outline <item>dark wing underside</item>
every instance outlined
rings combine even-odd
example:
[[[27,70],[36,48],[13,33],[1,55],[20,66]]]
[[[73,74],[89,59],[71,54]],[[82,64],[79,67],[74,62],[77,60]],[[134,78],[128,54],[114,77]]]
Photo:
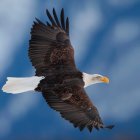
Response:
[[[58,87],[47,90],[42,93],[49,106],[60,113],[62,117],[69,121],[69,122],[73,123],[74,127],[79,127],[80,130],[82,130],[86,127],[91,132],[93,128],[99,129],[102,128],[111,128],[114,126],[108,126],[106,127],[104,126],[102,121],[96,108],[92,103],[80,83],[79,85],[78,82],[70,81],[72,82],[68,84],[59,85]]]
[[[36,75],[41,76],[45,76],[47,72],[47,74],[51,73],[51,74],[61,69],[66,70],[73,70],[77,68],[75,68],[74,55],[74,51],[71,45],[69,37],[69,21],[67,17],[66,21],[65,23],[64,15],[64,11],[62,8],[61,15],[61,19],[60,17],[61,22],[59,22],[55,11],[53,8],[53,18],[47,9],[47,12],[46,10],[47,15],[50,20],[51,24],[48,21],[46,25],[39,20],[37,18],[31,30],[31,37],[29,51],[29,57],[32,63],[32,64],[36,69]]]
[[[91,132],[94,127],[98,129],[101,128],[103,128],[103,125],[100,119],[97,111],[95,107],[89,108],[89,111],[84,109],[78,105],[75,105],[74,105],[73,101],[76,104],[74,97],[73,95],[67,102],[66,100],[64,101],[62,100],[54,94],[50,93],[52,92],[45,94],[44,92],[43,95],[50,107],[54,109],[55,110],[60,112],[61,116],[72,123],[73,123],[74,127],[79,127],[80,130],[83,130],[86,126]]]

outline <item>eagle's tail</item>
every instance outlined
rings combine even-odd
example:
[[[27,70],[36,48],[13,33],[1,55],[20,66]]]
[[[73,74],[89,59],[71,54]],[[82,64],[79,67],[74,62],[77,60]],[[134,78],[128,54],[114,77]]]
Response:
[[[25,92],[34,90],[37,86],[39,84],[40,80],[42,80],[44,77],[33,76],[31,77],[18,78],[12,77],[7,77],[7,81],[5,85],[3,86],[2,90],[7,93],[9,93],[16,94]]]

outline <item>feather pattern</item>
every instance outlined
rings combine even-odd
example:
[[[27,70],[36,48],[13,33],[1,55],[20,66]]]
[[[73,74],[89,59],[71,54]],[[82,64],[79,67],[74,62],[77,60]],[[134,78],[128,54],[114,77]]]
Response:
[[[93,128],[96,128],[97,130],[104,127],[103,123],[95,106],[93,106],[93,105],[86,93],[82,87],[82,82],[77,82],[73,79],[71,79],[68,83],[64,84],[60,84],[56,86],[51,88],[47,87],[42,90],[43,92],[42,91],[43,96],[51,108],[59,112],[60,112],[61,116],[72,123],[73,123],[74,127],[78,127],[80,130],[81,131],[85,128],[86,128],[91,132]],[[72,93],[72,95],[69,99],[65,100],[61,100],[60,96],[62,95],[60,94],[66,94],[66,91],[70,93]],[[44,84],[40,84],[41,87]],[[41,81],[44,83],[46,82]],[[78,83],[80,84],[77,84]]]
[[[85,85],[84,84],[81,78],[82,76],[80,72],[74,72],[74,73],[70,73],[67,75],[64,74],[63,77],[62,81],[55,80],[60,78],[55,75],[54,78],[51,76],[51,81],[53,81],[56,83],[51,83],[49,79],[49,76],[46,76],[45,79],[42,80],[38,86],[37,91],[41,91],[43,96],[47,102],[50,107],[55,110],[59,112],[61,116],[70,122],[75,126],[73,127],[78,127],[80,130],[81,131],[85,128],[86,128],[91,132],[93,128],[97,129],[98,130],[103,128],[107,128],[110,129],[114,127],[112,126],[104,126],[104,125],[100,117],[97,109],[90,100],[83,87]],[[69,95],[67,94],[71,94],[71,96],[65,100],[63,100],[60,98]],[[78,73],[75,75],[73,74],[76,73]]]
[[[56,24],[54,20],[48,10],[46,10],[47,15],[51,22],[53,26],[56,26]]]
[[[60,24],[60,23],[57,16],[55,9],[53,7],[53,13],[55,20],[57,24],[57,26],[61,27]]]
[[[62,7],[61,14],[61,21],[62,27],[65,31],[65,27],[64,14],[64,9]]]
[[[47,25],[42,22],[38,19],[36,17],[36,20],[31,30],[31,37],[29,51],[29,56],[31,61],[33,65],[36,69],[36,75],[39,76],[45,76],[47,71],[49,75],[49,73],[51,67],[55,68],[53,70],[55,71],[62,68],[63,67],[65,67],[66,70],[72,68],[72,69],[76,69],[74,59],[74,51],[71,45],[70,40],[68,34],[69,30],[69,26],[68,19],[66,22],[67,26],[66,24],[67,29],[65,31],[65,26],[62,24],[65,24],[64,19],[64,11],[62,8],[61,17],[61,26],[54,8],[53,10],[53,14],[54,18],[53,18],[48,10],[46,10],[47,15],[51,23],[51,25],[47,20]],[[65,59],[68,58],[67,60]]]

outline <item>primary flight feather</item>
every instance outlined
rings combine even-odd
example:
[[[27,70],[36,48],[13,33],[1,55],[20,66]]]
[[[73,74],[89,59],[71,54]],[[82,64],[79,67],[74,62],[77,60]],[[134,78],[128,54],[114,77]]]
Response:
[[[93,128],[99,129],[102,128],[109,128],[109,129],[113,128],[113,125],[105,126],[100,118],[99,113],[97,109],[93,104],[86,93],[84,88],[92,84],[98,83],[102,83],[102,82],[106,83],[110,82],[108,78],[98,74],[89,74],[82,72],[78,70],[75,64],[74,57],[74,50],[71,44],[69,33],[69,20],[68,16],[65,20],[64,9],[61,10],[60,19],[58,17],[56,13],[55,9],[52,10],[53,17],[47,9],[46,13],[50,21],[45,24],[38,19],[36,19],[31,30],[31,39],[29,42],[30,47],[29,48],[29,57],[32,63],[36,70],[36,75],[31,77],[21,78],[16,78],[8,77],[8,80],[2,89],[6,92],[15,94],[33,90],[41,92],[46,101],[51,108],[59,112],[61,116],[70,122],[76,127],[82,130],[86,127],[91,132]]]

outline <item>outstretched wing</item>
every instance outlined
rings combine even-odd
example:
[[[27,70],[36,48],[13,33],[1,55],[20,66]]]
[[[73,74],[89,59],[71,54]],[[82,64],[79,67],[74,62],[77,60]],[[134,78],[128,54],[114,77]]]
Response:
[[[41,76],[45,76],[46,73],[52,73],[53,70],[66,69],[77,69],[75,68],[74,55],[74,51],[71,45],[69,37],[69,21],[68,16],[65,23],[64,12],[64,10],[62,9],[60,17],[60,22],[56,14],[55,9],[53,9],[53,18],[47,9],[46,13],[51,23],[47,22],[47,24],[42,23],[39,19],[36,19],[31,30],[31,39],[29,43],[30,47],[29,48],[29,57],[32,63],[32,64],[36,69],[36,75]]]
[[[106,127],[104,126],[102,121],[96,108],[92,103],[86,93],[81,84],[78,85],[71,81],[74,84],[68,84],[59,86],[56,88],[50,90],[46,90],[46,92],[42,93],[43,95],[50,107],[59,112],[63,118],[64,118],[70,122],[73,123],[74,127],[79,127],[80,130],[82,130],[86,127],[88,128],[90,132],[91,132],[93,128],[99,129],[102,128],[111,128],[114,126],[108,126]]]

